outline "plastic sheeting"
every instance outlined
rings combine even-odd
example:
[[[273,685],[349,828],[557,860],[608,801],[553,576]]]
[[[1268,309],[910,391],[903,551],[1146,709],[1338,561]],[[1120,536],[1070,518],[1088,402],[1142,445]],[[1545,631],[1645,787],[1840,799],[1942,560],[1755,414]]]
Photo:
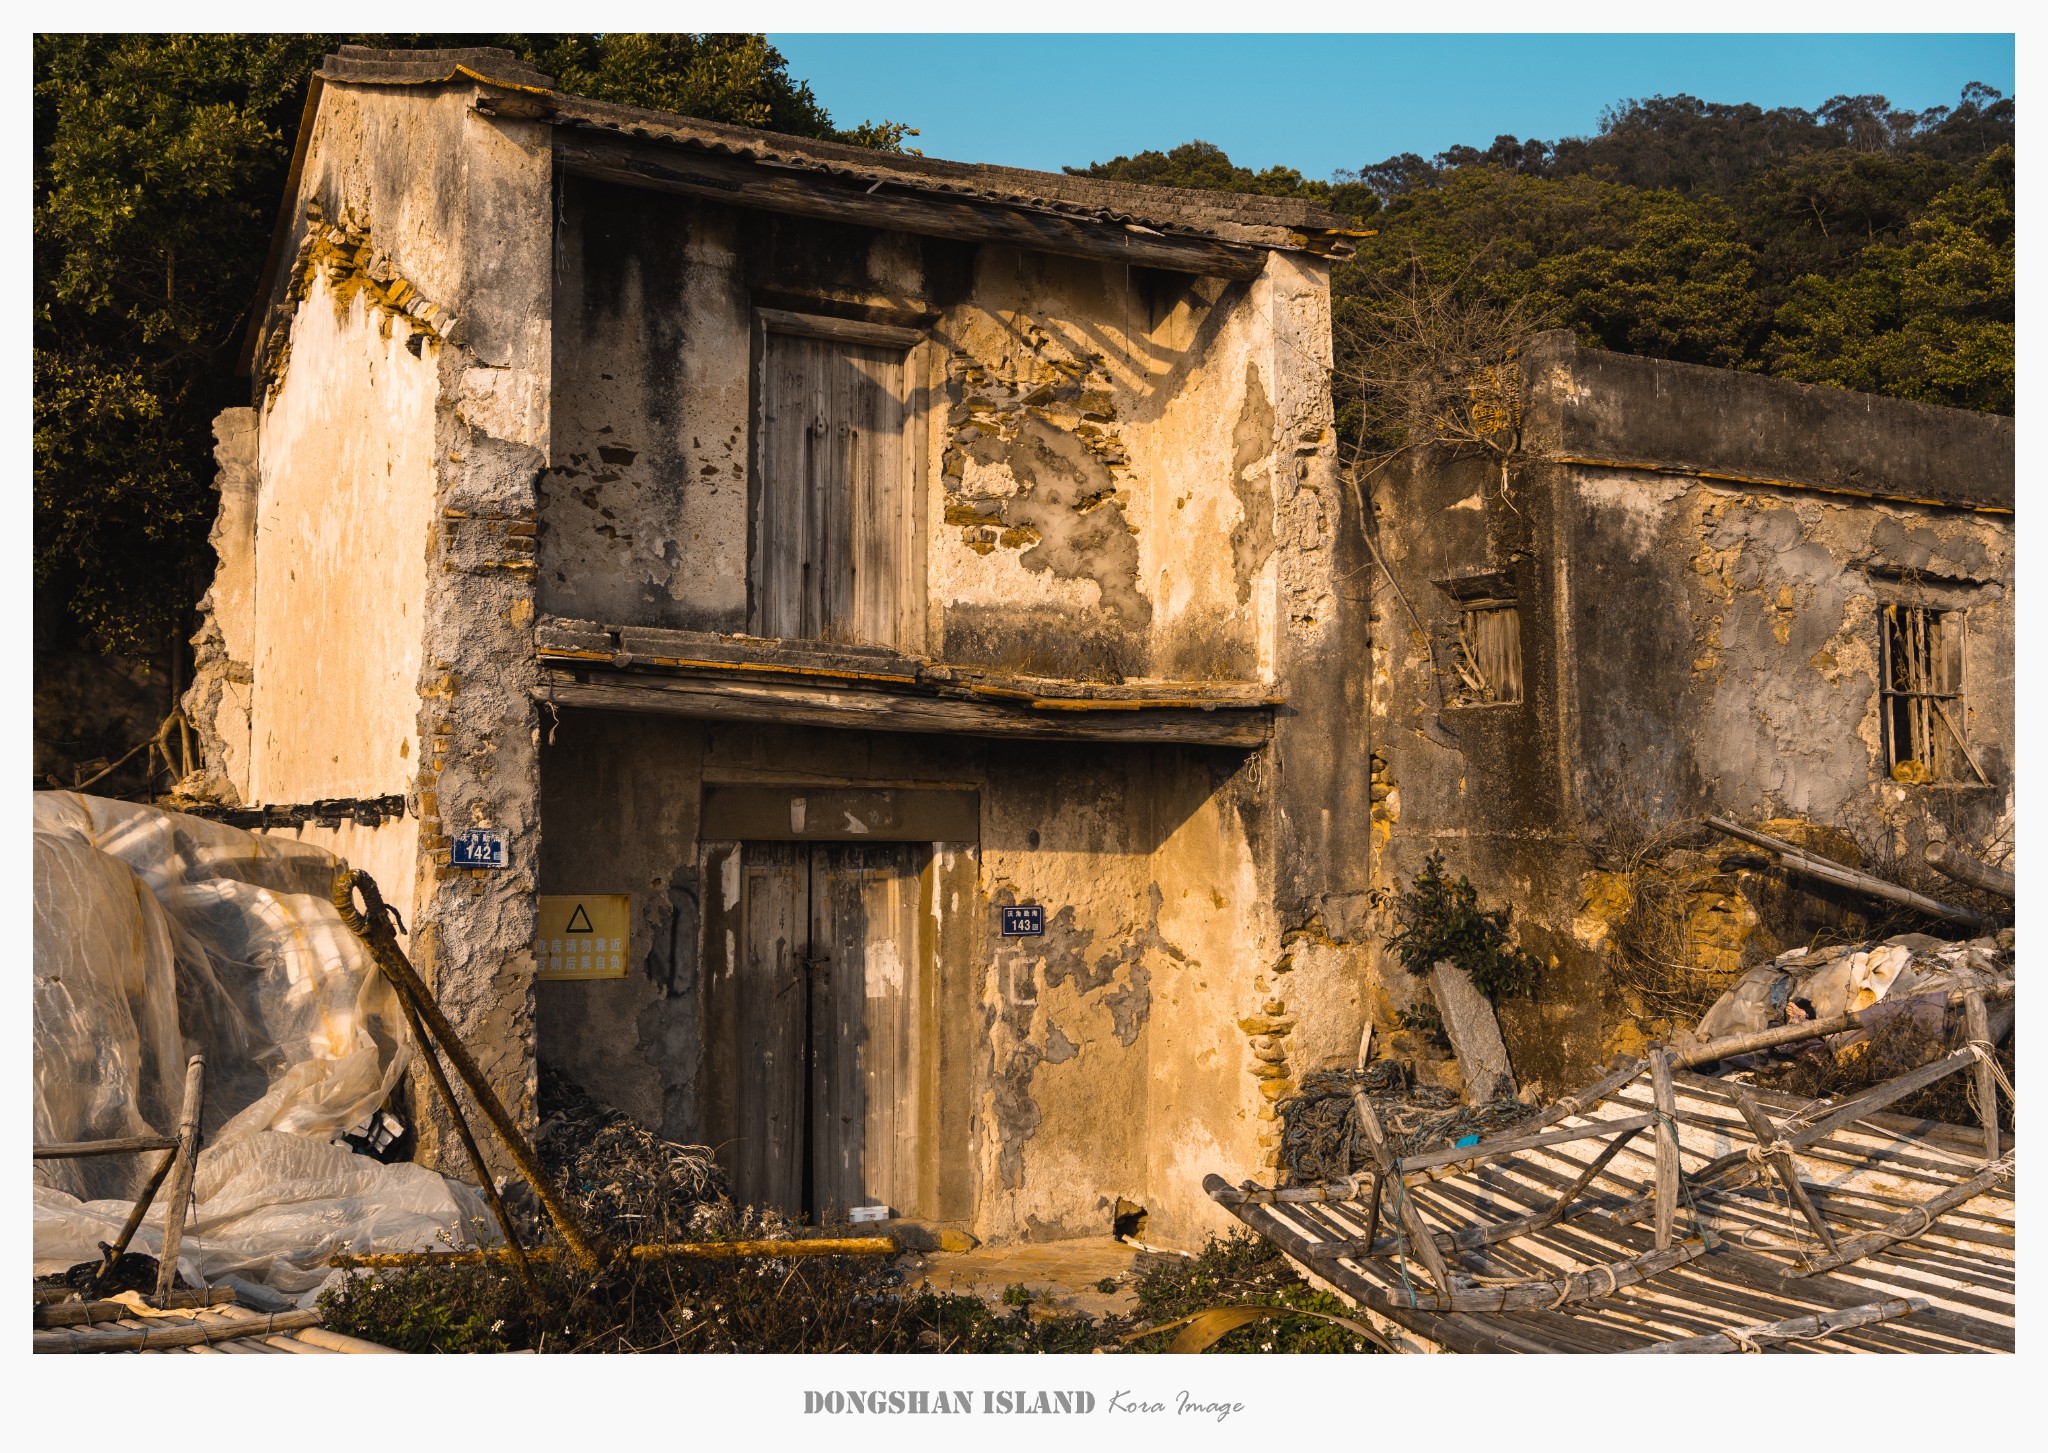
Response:
[[[340,860],[319,849],[141,805],[52,791],[34,796],[34,1139],[39,1143],[174,1133],[188,1055],[206,1055],[203,1143],[179,1266],[190,1281],[234,1274],[299,1293],[325,1278],[324,1259],[345,1243],[362,1252],[465,1244],[490,1221],[476,1192],[415,1165],[386,1165],[328,1142],[382,1106],[402,1076],[408,1051],[399,1001],[329,901]],[[158,1158],[155,1154],[35,1162],[35,1270],[40,1275],[97,1256],[97,1242],[113,1239]],[[161,1247],[161,1199],[132,1245],[153,1255]]]

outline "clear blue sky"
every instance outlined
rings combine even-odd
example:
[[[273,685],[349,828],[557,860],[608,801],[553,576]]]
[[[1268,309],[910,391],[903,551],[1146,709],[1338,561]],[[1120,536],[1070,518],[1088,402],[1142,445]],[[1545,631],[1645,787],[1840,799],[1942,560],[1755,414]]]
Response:
[[[1837,94],[1881,94],[1912,110],[1953,103],[1965,82],[1977,80],[2014,94],[2014,38],[2004,35],[1278,35],[770,35],[839,125],[889,117],[921,128],[911,144],[936,157],[1052,170],[1200,138],[1222,146],[1242,166],[1290,165],[1315,178],[1408,151],[1428,156],[1456,143],[1486,146],[1501,132],[1547,140],[1595,132],[1602,108],[1622,98],[1688,93],[1713,101],[1813,107]]]

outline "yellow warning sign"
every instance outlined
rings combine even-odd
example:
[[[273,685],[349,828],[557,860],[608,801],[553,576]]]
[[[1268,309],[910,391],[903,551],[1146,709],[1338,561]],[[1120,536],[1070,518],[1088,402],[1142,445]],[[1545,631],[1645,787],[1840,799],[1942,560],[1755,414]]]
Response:
[[[626,977],[630,952],[631,895],[624,894],[593,894],[589,895],[539,895],[534,952],[540,980],[579,980]]]

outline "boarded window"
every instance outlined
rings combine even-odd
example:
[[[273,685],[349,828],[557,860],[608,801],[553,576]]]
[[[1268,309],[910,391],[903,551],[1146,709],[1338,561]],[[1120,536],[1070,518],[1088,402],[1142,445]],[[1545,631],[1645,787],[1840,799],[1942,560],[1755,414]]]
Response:
[[[1895,603],[1880,607],[1883,654],[1881,688],[1888,770],[1894,780],[1909,782],[1987,781],[1965,739],[1966,707],[1964,692],[1964,612]]]
[[[759,387],[759,477],[753,555],[754,632],[762,636],[902,647],[915,646],[921,598],[912,486],[914,476],[907,357],[918,336],[906,330],[763,310],[762,370]]]
[[[1466,705],[1519,703],[1523,698],[1522,659],[1518,608],[1514,603],[1502,601],[1476,601],[1465,603],[1460,612],[1453,666],[1458,683],[1452,704]]]

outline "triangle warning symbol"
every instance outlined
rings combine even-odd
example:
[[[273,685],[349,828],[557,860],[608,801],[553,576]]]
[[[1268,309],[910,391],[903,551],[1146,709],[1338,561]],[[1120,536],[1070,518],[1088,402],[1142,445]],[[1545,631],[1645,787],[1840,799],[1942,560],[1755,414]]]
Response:
[[[594,929],[582,905],[578,903],[575,908],[568,923],[563,930],[564,934],[585,933],[593,933]]]

